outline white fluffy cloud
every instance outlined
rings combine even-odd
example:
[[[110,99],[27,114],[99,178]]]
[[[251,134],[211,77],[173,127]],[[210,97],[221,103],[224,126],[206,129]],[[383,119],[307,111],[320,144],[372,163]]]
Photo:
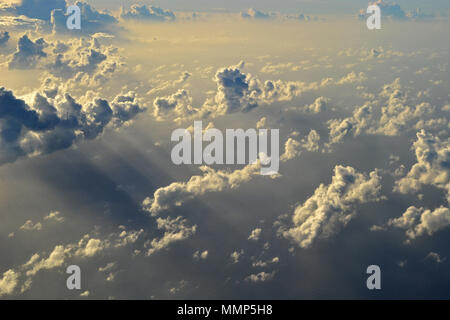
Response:
[[[253,176],[258,175],[261,167],[259,162],[256,164],[251,164],[246,166],[242,169],[229,172],[230,171],[215,170],[206,166],[199,167],[204,174],[200,176],[193,176],[186,182],[175,182],[165,187],[161,187],[155,191],[152,197],[146,198],[143,202],[143,208],[152,215],[155,216],[164,210],[169,209],[174,206],[180,206],[186,201],[206,193],[215,192],[219,192],[228,188],[232,189],[237,187],[242,183],[250,180]]]
[[[167,218],[157,218],[158,229],[164,231],[164,235],[160,238],[156,238],[146,243],[146,246],[149,247],[147,254],[149,256],[155,253],[168,247],[170,244],[188,239],[189,238],[196,233],[197,227],[196,225],[192,226],[189,225],[187,220],[180,216],[174,219],[169,217]]]
[[[145,110],[136,103],[135,93],[122,94],[116,97],[111,104],[107,101],[93,96],[92,101],[83,106],[76,102],[68,93],[60,94],[54,92],[34,93],[33,103],[29,105],[22,100],[15,97],[13,93],[4,88],[0,88],[0,149],[2,153],[0,157],[0,163],[12,162],[20,157],[44,154],[67,148],[77,141],[84,139],[93,139],[102,133],[106,126],[118,127],[131,120],[139,113]],[[44,96],[47,94],[54,98]]]
[[[417,133],[417,140],[414,142],[413,147],[417,160],[405,177],[396,182],[395,190],[404,193],[417,192],[424,185],[432,185],[438,188],[446,190],[448,203],[450,199],[450,139],[443,141],[423,130]]]
[[[328,185],[321,184],[315,191],[313,196],[300,205],[295,208],[292,220],[293,226],[287,228],[281,227],[280,232],[283,236],[291,240],[303,248],[307,248],[311,247],[316,239],[321,238],[328,238],[335,234],[340,228],[345,226],[357,213],[356,209],[359,204],[381,200],[380,192],[381,186],[381,179],[376,170],[372,172],[367,176],[358,172],[352,167],[335,166],[332,182]]]
[[[442,207],[432,210],[411,206],[405,211],[401,217],[388,220],[388,226],[404,229],[406,230],[406,234],[409,239],[414,239],[425,234],[430,235],[430,236],[439,231],[450,226],[450,211],[447,207]]]
[[[120,14],[120,18],[128,20],[129,19],[137,20],[154,21],[171,21],[175,20],[175,15],[172,11],[162,9],[158,7],[142,5],[135,4],[131,6],[130,10],[127,10],[122,7]]]

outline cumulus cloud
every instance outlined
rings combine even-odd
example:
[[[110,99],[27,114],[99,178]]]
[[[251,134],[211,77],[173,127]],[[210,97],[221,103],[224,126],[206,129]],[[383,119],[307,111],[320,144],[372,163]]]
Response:
[[[271,18],[271,14],[267,14],[261,11],[259,11],[253,8],[249,8],[246,12],[241,12],[241,16],[242,18],[251,19],[267,19]]]
[[[404,212],[402,216],[398,218],[390,219],[386,225],[397,228],[405,229],[406,236],[410,239],[414,239],[425,234],[430,236],[437,232],[450,226],[450,211],[447,207],[442,207],[432,210],[411,206]]]
[[[404,11],[400,5],[395,3],[387,2],[382,0],[378,0],[373,2],[369,2],[369,5],[378,5],[381,11],[382,16],[385,17],[396,20],[419,19],[433,18],[433,15],[423,13],[419,8],[409,11]],[[361,19],[365,19],[367,15],[366,9],[360,9],[358,16]]]
[[[165,187],[161,187],[155,191],[152,197],[147,197],[143,202],[143,209],[152,215],[155,216],[164,210],[167,210],[175,206],[180,206],[185,202],[198,196],[213,192],[219,192],[225,189],[232,189],[236,188],[242,183],[250,180],[253,176],[258,175],[261,167],[259,162],[255,164],[250,164],[241,169],[233,171],[215,170],[206,166],[199,167],[204,175],[193,176],[186,182],[175,182]]]
[[[417,161],[412,167],[406,176],[396,182],[395,191],[403,193],[417,192],[424,185],[432,185],[438,188],[445,190],[447,194],[447,203],[450,199],[450,139],[443,141],[421,129],[417,134],[417,139],[413,145]]]
[[[262,230],[261,228],[257,228],[253,230],[248,238],[248,240],[250,240],[259,241]]]
[[[23,15],[27,17],[50,21],[51,10],[58,9],[65,10],[66,6],[66,0],[21,0],[15,3],[9,5],[5,5],[0,11],[4,11],[18,15]]]
[[[175,15],[172,11],[162,9],[158,7],[143,5],[135,4],[131,6],[130,10],[126,10],[122,6],[120,14],[120,18],[125,19],[141,20],[154,21],[171,21],[175,20]]]
[[[302,248],[310,248],[318,238],[328,238],[332,236],[341,228],[346,226],[349,221],[355,217],[357,213],[356,209],[358,205],[370,202],[382,200],[380,194],[381,186],[381,179],[376,170],[372,172],[368,176],[358,173],[353,167],[335,166],[332,182],[328,185],[321,184],[315,191],[313,196],[300,205],[295,208],[292,220],[293,226],[287,228],[281,227],[280,232],[284,237],[291,240]]]
[[[434,252],[430,252],[426,257],[426,259],[432,260],[437,263],[438,263],[438,264],[443,262],[447,259],[446,258],[442,258],[439,254]]]
[[[233,264],[237,264],[242,256],[244,255],[244,250],[242,249],[239,251],[235,251],[230,254],[230,258]]]
[[[242,73],[240,69],[245,65],[242,61],[239,65],[226,68],[219,69],[216,74],[214,80],[217,85],[217,93],[214,100],[217,106],[217,113],[221,114],[232,113],[238,111],[245,112],[257,107],[257,103],[252,96],[252,91],[254,90],[249,82],[252,77]]]
[[[319,113],[325,111],[327,107],[329,101],[330,100],[324,97],[318,97],[312,104],[305,107],[305,110],[312,113]]]
[[[67,148],[77,141],[85,139],[93,139],[102,133],[107,125],[118,126],[132,119],[138,113],[145,110],[134,104],[134,95],[121,95],[115,98],[111,106],[106,100],[94,97],[92,101],[83,106],[75,101],[69,94],[59,95],[54,99],[46,97],[38,92],[34,93],[33,103],[29,105],[22,100],[15,97],[13,93],[4,88],[0,88],[0,149],[2,153],[0,157],[0,163],[13,162],[19,157],[32,156],[48,153]]]
[[[2,279],[1,277],[0,280],[0,297],[6,295],[11,295],[14,291],[18,284],[18,280],[19,276],[14,270],[9,270],[5,272],[4,271]]]
[[[149,247],[147,254],[149,256],[155,253],[168,247],[170,244],[188,239],[189,238],[196,233],[197,227],[196,225],[190,226],[187,220],[180,216],[174,219],[169,217],[165,218],[157,218],[158,229],[164,231],[164,235],[160,238],[156,238],[146,243],[146,246]]]
[[[157,97],[154,101],[154,116],[157,120],[162,121],[169,117],[175,116],[174,121],[178,122],[185,119],[193,114],[197,113],[199,110],[192,108],[192,98],[187,90],[181,89],[175,93],[169,96],[163,97]]]
[[[23,293],[30,289],[34,277],[41,271],[61,268],[65,267],[70,259],[86,259],[94,257],[106,252],[107,249],[113,248],[115,243],[122,241],[116,233],[112,233],[106,238],[102,239],[91,237],[89,234],[85,235],[77,242],[64,245],[60,244],[55,246],[51,252],[47,255],[45,252],[33,254],[27,262],[5,272],[0,280],[0,296],[10,295]],[[127,231],[132,235],[137,231]],[[135,243],[133,240],[127,244]]]
[[[273,272],[269,273],[265,272],[261,272],[257,274],[252,274],[245,278],[245,280],[253,283],[257,283],[269,281],[273,279],[276,273],[274,270]]]
[[[99,11],[86,2],[76,1],[75,5],[79,7],[81,15],[81,30],[68,30],[66,23],[68,17],[66,14],[66,5],[62,8],[54,7],[51,16],[51,23],[54,33],[67,33],[71,34],[75,33],[86,34],[93,34],[99,32],[104,32],[109,33],[114,31],[118,22],[117,19],[106,11]]]
[[[39,59],[47,57],[47,55],[44,51],[44,49],[47,45],[43,38],[40,38],[35,41],[29,39],[28,35],[24,35],[19,39],[16,52],[12,56],[12,58],[8,64],[9,69],[29,69],[35,67]]]
[[[32,231],[33,230],[38,231],[42,229],[42,224],[39,222],[35,224],[30,220],[27,220],[25,224],[20,227],[20,230],[28,231]]]

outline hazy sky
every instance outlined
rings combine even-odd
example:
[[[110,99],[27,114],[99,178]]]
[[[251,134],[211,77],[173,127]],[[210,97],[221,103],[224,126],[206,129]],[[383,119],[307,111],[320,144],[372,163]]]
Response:
[[[162,9],[140,13],[129,11],[113,16],[95,10],[125,1],[90,1],[93,7],[82,4],[81,31],[68,30],[62,11],[50,11],[66,6],[63,0],[44,0],[3,9],[0,18],[0,298],[144,299],[197,298],[205,299],[396,298],[449,298],[450,182],[449,93],[450,23],[443,13],[448,9],[447,1],[398,1],[402,8],[385,5],[381,30],[368,30],[365,19],[354,15],[368,4],[364,1],[189,1],[155,1]],[[173,130],[184,127],[190,133],[196,119],[223,132],[227,129],[279,129],[280,163],[279,175],[262,176],[257,165],[175,165],[171,158]],[[374,264],[381,266],[382,291],[367,290],[367,266]],[[82,290],[67,290],[67,266],[78,265],[82,271]],[[191,14],[178,12],[208,10],[224,7],[231,12]],[[431,14],[403,15],[417,6]],[[261,11],[239,14],[252,6]]]

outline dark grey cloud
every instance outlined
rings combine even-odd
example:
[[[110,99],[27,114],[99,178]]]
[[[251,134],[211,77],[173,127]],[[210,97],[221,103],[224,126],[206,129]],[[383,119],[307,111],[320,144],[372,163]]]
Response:
[[[44,154],[67,148],[77,141],[85,139],[94,139],[102,133],[107,125],[111,125],[111,127],[116,128],[131,120],[145,110],[138,103],[134,93],[123,94],[116,97],[111,104],[105,99],[95,98],[89,103],[83,106],[75,101],[67,92],[59,103],[36,92],[32,105],[29,105],[24,101],[15,97],[13,93],[4,88],[0,88],[0,148],[2,152],[0,163],[11,162],[22,156]]]
[[[6,31],[0,31],[0,47],[3,46],[5,46],[10,38],[10,36],[8,32]]]
[[[30,40],[29,35],[23,35],[18,42],[17,49],[8,65],[9,69],[29,69],[35,67],[39,59],[47,57],[47,54],[43,51],[47,44],[42,37],[34,41]]]

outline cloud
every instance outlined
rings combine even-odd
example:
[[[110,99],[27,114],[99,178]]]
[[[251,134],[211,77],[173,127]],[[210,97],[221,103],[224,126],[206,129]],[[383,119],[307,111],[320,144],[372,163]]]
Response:
[[[417,133],[417,140],[414,142],[413,147],[417,161],[411,168],[407,175],[396,182],[395,191],[406,193],[417,192],[424,185],[432,185],[438,188],[445,190],[447,194],[447,202],[450,202],[450,138],[444,141],[422,130]]]
[[[150,247],[147,252],[147,257],[155,253],[168,247],[170,244],[188,239],[189,238],[196,233],[197,227],[196,225],[192,226],[189,226],[188,221],[180,216],[174,219],[169,217],[165,218],[157,218],[158,229],[164,231],[164,235],[160,238],[156,238],[146,243],[146,246]]]
[[[25,224],[20,227],[20,230],[29,231],[33,230],[38,231],[42,229],[42,224],[39,222],[35,224],[30,220],[27,220]]]
[[[402,20],[415,19],[413,20],[422,19],[426,19],[433,18],[435,15],[426,14],[422,13],[419,8],[409,11],[405,12],[399,4],[386,2],[382,0],[378,0],[373,2],[369,2],[369,5],[378,5],[381,11],[381,16],[397,20]],[[367,16],[366,9],[360,9],[358,17],[361,19],[365,19]]]
[[[270,19],[271,17],[271,15],[257,10],[253,8],[249,8],[247,12],[241,12],[241,16],[242,18],[251,19]]]
[[[30,69],[35,67],[39,59],[47,57],[47,55],[44,51],[44,49],[47,45],[43,38],[40,38],[33,42],[33,41],[29,39],[28,35],[24,35],[19,39],[16,52],[13,54],[8,66],[11,69]]]
[[[447,258],[442,258],[439,254],[434,252],[430,252],[426,257],[426,259],[432,260],[439,264],[440,263],[444,262],[446,259]]]
[[[253,283],[257,283],[269,281],[273,279],[276,273],[274,270],[273,272],[269,273],[265,272],[261,272],[257,274],[252,274],[245,278],[245,280]]]
[[[154,101],[154,116],[158,121],[162,121],[173,115],[176,117],[174,121],[179,121],[184,120],[199,111],[192,107],[192,98],[187,90],[181,89],[175,93],[169,96],[163,97],[157,97]]]
[[[13,93],[4,88],[0,88],[0,151],[1,149],[0,163],[13,162],[19,157],[32,156],[49,153],[69,147],[77,141],[85,139],[93,139],[100,135],[108,125],[115,128],[129,121],[145,109],[135,105],[134,94],[116,96],[111,105],[106,100],[95,97],[84,106],[78,103],[67,93],[56,96],[54,100],[36,92],[31,106],[22,100],[15,97]]]
[[[10,295],[23,293],[30,289],[34,277],[41,271],[66,267],[70,260],[77,259],[83,259],[92,258],[106,252],[107,249],[115,247],[113,244],[121,241],[116,233],[112,233],[105,239],[94,238],[89,235],[85,235],[77,242],[64,245],[60,244],[55,246],[49,254],[43,253],[34,253],[27,262],[5,272],[0,280],[0,296]],[[137,233],[134,231],[127,231],[131,234]],[[129,244],[134,243],[134,241],[127,243]]]
[[[5,31],[0,31],[0,47],[5,46],[10,38],[9,32]]]
[[[49,215],[45,216],[44,219],[46,221],[54,221],[60,223],[64,222],[64,217],[62,217],[59,211],[56,211],[49,213]]]
[[[305,107],[305,110],[312,113],[319,113],[325,111],[327,108],[327,104],[328,106],[329,99],[328,99],[324,97],[318,97],[312,104]]]
[[[174,21],[176,18],[174,13],[170,11],[162,9],[158,7],[142,5],[135,4],[131,6],[130,10],[125,10],[122,6],[120,14],[120,18],[127,20],[130,19],[136,20],[157,21]]]
[[[57,9],[65,10],[66,6],[66,0],[21,0],[16,4],[12,4],[1,9],[7,12],[14,13],[18,15],[23,15],[27,17],[43,20],[49,21],[51,14],[52,10]]]
[[[196,260],[201,260],[199,259],[206,260],[208,256],[208,251],[199,252],[201,251],[197,251],[193,254],[193,258]]]
[[[284,162],[292,159],[300,155],[301,151],[301,143],[296,140],[290,137],[286,142],[285,145],[285,151],[280,157],[280,161]]]
[[[243,61],[238,65],[220,69],[217,72],[214,79],[217,85],[217,93],[214,99],[217,107],[216,112],[220,114],[232,113],[238,111],[245,112],[257,107],[257,102],[252,96],[252,88],[248,81],[251,81],[251,77],[241,72],[240,70],[244,65]]]
[[[230,258],[233,264],[237,264],[242,256],[244,255],[244,250],[241,249],[240,251],[235,251],[230,254]]]
[[[357,172],[354,168],[350,167],[336,166],[333,173],[332,182],[328,185],[321,184],[315,191],[313,196],[300,205],[295,208],[292,220],[293,226],[287,228],[281,227],[280,232],[284,237],[291,240],[302,248],[310,248],[318,238],[328,238],[334,235],[341,228],[346,226],[349,221],[355,217],[357,213],[356,209],[357,205],[380,200],[383,198],[379,195],[381,188],[381,179],[376,170],[372,172],[367,176]]]
[[[155,191],[152,197],[147,197],[143,202],[143,209],[148,212],[153,216],[155,216],[164,210],[167,210],[175,206],[180,206],[185,202],[198,196],[213,192],[219,192],[228,188],[233,189],[238,187],[241,183],[249,181],[253,176],[258,175],[261,167],[259,162],[256,164],[249,164],[242,169],[229,172],[227,171],[215,170],[206,166],[201,166],[200,169],[204,175],[193,176],[186,182],[175,182],[165,187],[161,187]]]
[[[9,270],[4,273],[2,278],[0,278],[0,297],[6,295],[11,295],[14,291],[18,284],[18,280],[19,276],[14,270]]]
[[[398,218],[390,219],[387,224],[389,226],[406,230],[406,236],[410,239],[414,239],[427,233],[430,236],[437,232],[450,226],[450,211],[447,207],[442,207],[432,210],[411,206],[404,212],[402,216]]]
[[[262,230],[261,228],[257,228],[253,230],[248,238],[248,240],[259,241]]]
[[[274,257],[273,259],[267,261],[263,261],[259,260],[252,263],[252,267],[257,268],[264,268],[270,265],[271,264],[275,264],[279,263],[279,259],[278,257]]]

